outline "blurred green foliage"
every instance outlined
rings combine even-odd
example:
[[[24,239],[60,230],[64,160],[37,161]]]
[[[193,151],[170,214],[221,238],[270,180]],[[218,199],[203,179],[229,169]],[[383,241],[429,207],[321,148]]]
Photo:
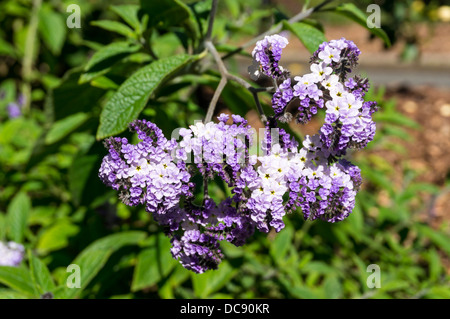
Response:
[[[206,62],[201,43],[206,32],[211,0],[178,0],[142,1],[124,5],[117,1],[78,1],[82,14],[82,28],[66,29],[68,1],[7,0],[0,3],[0,201],[0,240],[12,240],[26,245],[27,255],[20,268],[0,267],[0,298],[37,298],[50,291],[55,298],[418,298],[450,298],[450,287],[443,259],[450,255],[450,240],[447,234],[418,221],[417,215],[425,205],[416,199],[419,192],[437,194],[441,190],[433,185],[415,182],[415,171],[406,171],[402,189],[395,189],[391,181],[392,169],[384,159],[374,155],[354,154],[353,159],[362,169],[365,187],[357,197],[357,206],[349,218],[341,223],[305,222],[298,213],[286,217],[286,229],[278,234],[257,234],[242,248],[223,243],[226,259],[217,270],[198,275],[188,272],[170,256],[170,243],[149,215],[142,208],[128,207],[118,201],[116,194],[101,183],[97,175],[101,160],[106,153],[101,143],[101,138],[121,133],[129,137],[124,130],[128,121],[141,116],[158,124],[166,134],[204,117],[208,103],[206,92],[218,84],[219,73]],[[258,0],[223,0],[220,4],[213,35],[220,53],[232,52],[237,47],[230,44],[251,37],[286,18],[285,13]],[[377,100],[381,107],[377,120],[379,130],[369,148],[402,152],[401,147],[393,142],[393,137],[409,139],[406,127],[420,129],[416,123],[405,118],[396,111],[395,101],[386,101],[381,90],[371,91],[366,98]],[[234,113],[244,115],[255,107],[251,93],[231,83],[223,92],[222,101]],[[323,35],[319,12],[291,30],[311,49]],[[370,263],[380,265],[382,285],[380,289],[369,289],[366,283]],[[66,284],[70,263],[81,267],[81,289],[69,289]],[[8,119],[7,105],[19,99],[19,95],[25,98],[21,117]],[[210,192],[217,200],[227,196],[227,189],[219,182],[211,186]],[[132,104],[120,99],[122,92],[136,98]],[[318,37],[305,37],[303,28],[311,28]],[[380,203],[379,194],[387,194],[389,204]],[[125,106],[134,112],[120,112]]]

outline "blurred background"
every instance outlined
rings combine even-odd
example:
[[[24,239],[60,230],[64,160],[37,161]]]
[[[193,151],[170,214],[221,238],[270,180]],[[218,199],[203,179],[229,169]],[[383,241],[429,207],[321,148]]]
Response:
[[[171,257],[169,241],[144,209],[124,206],[97,178],[100,162],[106,151],[95,137],[102,104],[132,72],[152,59],[140,53],[119,57],[99,74],[86,73],[88,62],[96,51],[120,38],[129,31],[117,32],[118,26],[92,22],[102,20],[121,21],[121,14],[110,6],[126,4],[122,1],[79,1],[1,0],[0,5],[0,241],[14,241],[26,247],[26,257],[17,267],[0,267],[0,298],[36,298],[51,290],[54,297],[79,298],[450,298],[450,5],[444,0],[348,1],[365,13],[369,4],[378,4],[381,9],[381,26],[388,36],[391,46],[354,20],[328,9],[313,15],[329,40],[344,37],[355,42],[361,51],[359,73],[370,78],[371,88],[365,100],[376,100],[380,106],[375,139],[366,149],[349,154],[348,158],[362,169],[363,183],[354,212],[343,222],[331,224],[320,221],[304,222],[300,213],[286,216],[286,229],[279,233],[257,234],[243,247],[221,244],[226,257],[218,270],[199,275],[190,273]],[[220,4],[213,36],[224,54],[269,28],[273,24],[300,11],[306,1],[284,0],[222,0]],[[185,101],[174,101],[159,93],[141,115],[161,126],[168,137],[174,128],[188,125],[203,118],[215,85],[199,82]],[[157,26],[148,37],[156,56],[170,55],[184,47],[182,31],[178,26]],[[262,127],[250,98],[242,92],[225,90],[216,112],[242,113],[255,128]],[[282,62],[294,75],[309,72],[309,52],[293,34],[287,34],[290,43],[283,53]],[[66,292],[67,266],[74,263],[85,266],[80,290]],[[226,60],[229,69],[247,78],[246,70],[251,61],[247,53]],[[67,6],[74,3],[81,7],[81,28],[70,29],[66,27]],[[211,3],[207,1],[182,1],[197,12],[199,21],[206,21]],[[316,133],[321,125],[320,116],[306,126],[292,125],[291,129],[300,136]],[[367,267],[372,264],[379,265],[381,273],[381,288],[370,288],[366,280],[372,273]],[[212,185],[210,193],[220,200],[226,193],[219,184]],[[93,247],[107,252],[95,259]],[[271,103],[268,95],[261,98],[266,107]],[[40,283],[39,274],[45,274],[46,284]],[[307,1],[310,8],[321,2]],[[142,0],[125,3],[142,5]],[[336,1],[329,8],[344,2]]]

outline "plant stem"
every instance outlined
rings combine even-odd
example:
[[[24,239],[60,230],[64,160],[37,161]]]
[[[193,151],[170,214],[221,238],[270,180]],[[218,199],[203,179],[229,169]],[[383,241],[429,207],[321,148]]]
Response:
[[[39,11],[41,6],[42,0],[33,0],[33,5],[31,17],[26,39],[24,56],[22,62],[22,79],[23,77],[22,93],[24,97],[24,104],[22,107],[23,113],[26,114],[29,112],[31,101],[31,82],[32,74],[33,56],[35,49],[35,45],[37,30],[39,22]]]
[[[209,18],[209,20],[207,32],[205,37],[205,41],[209,41],[211,39],[213,28],[215,17],[217,10],[218,0],[213,0]]]
[[[205,123],[211,121],[217,103],[221,93],[227,82],[227,80],[232,80],[236,82],[251,92],[255,100],[256,105],[262,121],[265,122],[267,119],[265,115],[259,100],[257,93],[263,91],[272,91],[273,87],[263,89],[259,88],[255,88],[249,83],[243,79],[235,75],[229,73],[220,55],[214,45],[211,41],[205,41],[205,46],[207,50],[211,53],[219,69],[221,75],[221,79],[208,108],[207,114],[205,118]]]
[[[222,92],[227,83],[227,79],[226,77],[222,77],[214,94],[209,105],[205,119],[204,123],[210,122],[214,113],[215,107]]]

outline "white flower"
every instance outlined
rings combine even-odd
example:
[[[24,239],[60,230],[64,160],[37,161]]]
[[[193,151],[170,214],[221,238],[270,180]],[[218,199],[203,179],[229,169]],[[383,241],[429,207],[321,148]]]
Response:
[[[334,99],[345,98],[347,95],[348,94],[344,87],[341,83],[337,83],[330,88],[329,87],[330,96]]]
[[[331,75],[332,71],[332,68],[327,65],[328,64],[321,62],[323,63],[316,64],[312,64],[310,67],[311,70],[314,75],[316,76],[317,82],[320,81],[321,81],[328,77],[327,76]]]
[[[324,49],[324,50],[319,53],[318,57],[326,63],[329,64],[333,61],[336,62],[338,62],[340,58],[340,51],[339,49],[331,48],[331,47],[327,45]]]
[[[319,81],[315,75],[311,73],[309,73],[302,76],[297,76],[293,79],[296,81],[301,84],[303,84],[307,86],[313,84],[317,83]]]
[[[333,74],[332,74],[328,76],[320,83],[329,90],[337,84],[339,83],[339,78],[337,75]]]

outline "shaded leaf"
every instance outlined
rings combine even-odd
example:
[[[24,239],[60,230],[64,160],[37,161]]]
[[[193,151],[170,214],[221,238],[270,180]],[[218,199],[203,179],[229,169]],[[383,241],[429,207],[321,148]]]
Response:
[[[89,116],[88,114],[80,112],[69,116],[54,123],[50,129],[47,133],[45,138],[45,142],[47,145],[57,142],[79,127],[88,120]]]
[[[170,26],[174,26],[179,25],[190,16],[190,12],[188,7],[180,1],[176,0],[164,0],[152,1],[140,0],[140,6],[143,11],[149,15],[148,27],[166,28]]]
[[[16,195],[12,200],[8,207],[7,212],[8,223],[9,237],[14,241],[19,243],[23,242],[24,234],[26,227],[31,207],[31,202],[29,198],[26,193],[21,192]]]
[[[58,250],[67,246],[70,237],[78,233],[79,229],[77,225],[72,224],[68,221],[61,221],[56,223],[56,224],[45,230],[39,238],[36,246],[39,254],[45,254],[52,251]]]

